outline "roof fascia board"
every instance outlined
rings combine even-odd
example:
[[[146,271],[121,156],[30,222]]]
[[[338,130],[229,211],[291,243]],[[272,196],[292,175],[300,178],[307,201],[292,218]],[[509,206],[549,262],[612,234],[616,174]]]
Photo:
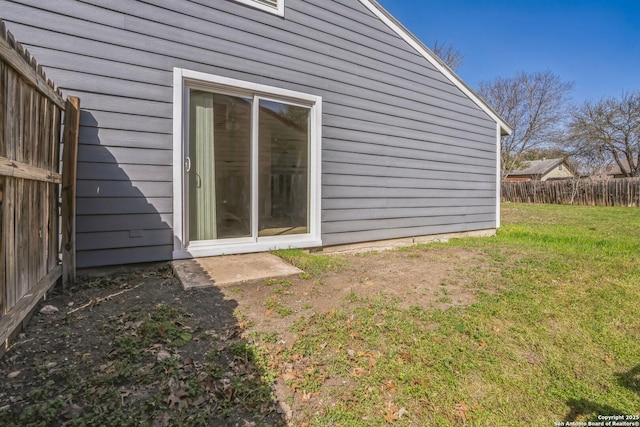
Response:
[[[399,36],[419,53],[466,95],[487,114],[498,123],[503,132],[503,135],[510,135],[513,131],[510,125],[507,123],[459,77],[439,58],[425,45],[375,0],[359,0],[362,4]]]

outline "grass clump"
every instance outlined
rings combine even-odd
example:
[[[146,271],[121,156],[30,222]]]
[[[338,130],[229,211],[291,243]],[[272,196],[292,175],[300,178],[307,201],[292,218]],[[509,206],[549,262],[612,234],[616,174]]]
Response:
[[[319,394],[318,401],[332,401],[300,416],[297,422],[312,425],[437,425],[551,425],[557,422],[586,424],[602,415],[640,415],[640,317],[640,215],[638,209],[555,206],[507,205],[503,211],[503,226],[494,238],[461,239],[417,247],[432,257],[454,246],[483,253],[482,261],[490,267],[474,269],[474,280],[493,284],[500,291],[480,294],[473,305],[440,310],[411,307],[406,309],[387,295],[371,298],[349,299],[350,305],[297,320],[292,330],[298,337],[288,352],[279,355],[288,370],[282,374],[291,386],[313,386],[296,370],[294,360],[311,361],[323,369],[312,389]],[[446,279],[439,289],[439,303],[449,301]],[[342,387],[317,384],[322,378],[332,378],[331,384],[348,384]]]
[[[348,265],[346,259],[339,255],[332,255],[310,254],[299,249],[285,249],[273,251],[272,253],[300,269],[304,271],[303,278],[315,278],[329,272],[338,272]]]

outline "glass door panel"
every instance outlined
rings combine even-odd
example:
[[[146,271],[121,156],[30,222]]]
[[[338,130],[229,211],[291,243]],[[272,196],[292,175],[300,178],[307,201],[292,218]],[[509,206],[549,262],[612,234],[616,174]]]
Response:
[[[309,172],[310,108],[264,100],[259,100],[258,159],[258,237],[299,234],[309,233]]]
[[[190,241],[200,241],[247,237],[251,237],[251,133],[252,99],[232,96],[191,89],[189,103],[190,118],[187,167],[188,181],[188,235]]]

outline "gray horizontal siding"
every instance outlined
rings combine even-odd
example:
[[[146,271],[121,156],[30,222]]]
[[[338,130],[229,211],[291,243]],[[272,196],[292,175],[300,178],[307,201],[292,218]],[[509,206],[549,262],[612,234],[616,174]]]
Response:
[[[347,221],[343,220],[330,222],[322,224],[328,234],[341,233],[348,233],[362,231],[373,231],[383,229],[410,228],[419,228],[427,226],[447,225],[470,222],[478,222],[489,223],[495,219],[495,214],[475,214],[471,215],[457,214],[429,217],[411,217],[407,218],[401,217],[395,218],[373,219],[365,219],[351,220]]]
[[[188,28],[202,36],[213,36],[217,43],[231,42],[231,49],[251,47],[247,42],[247,34],[269,40],[269,51],[287,58],[296,58],[304,57],[301,52],[317,54],[319,62],[326,58],[328,68],[340,70],[341,62],[349,62],[360,67],[360,71],[367,70],[378,72],[381,64],[397,64],[397,59],[402,58],[410,70],[423,74],[430,73],[431,83],[454,93],[450,83],[432,68],[425,70],[422,59],[414,52],[407,50],[405,45],[396,36],[365,24],[355,29],[352,13],[346,19],[338,13],[340,6],[333,4],[331,13],[333,26],[331,33],[326,31],[327,22],[322,19],[327,15],[326,9],[316,7],[310,2],[303,3],[306,9],[302,14],[297,11],[295,2],[287,5],[287,21],[275,21],[260,12],[256,13],[242,6],[215,2],[206,2],[201,6],[193,4],[177,5],[170,0],[154,2],[169,11],[178,10],[173,14],[164,12],[161,23],[180,29]],[[99,2],[104,6],[113,7],[133,15],[148,17],[158,13],[151,5],[146,8],[128,4],[114,4],[107,0]],[[345,41],[359,46],[359,55],[353,56],[353,51],[343,48]],[[399,57],[395,54],[399,47],[401,52],[411,54]],[[380,74],[383,79],[395,74],[387,72]],[[380,46],[392,45],[394,49],[386,50]],[[254,21],[266,24],[263,26],[255,26]],[[252,16],[250,20],[245,19],[248,11]],[[369,24],[376,19],[368,16]],[[185,15],[194,20],[184,21]],[[337,23],[341,19],[344,25]],[[194,25],[194,21],[203,25]]]
[[[143,181],[105,181],[83,180],[78,183],[77,190],[78,197],[93,198],[91,197],[112,198],[132,198],[141,197],[141,193],[145,197],[157,198],[158,197],[165,197],[172,192],[172,184],[169,182]]]
[[[346,115],[350,117],[376,122],[381,121],[385,122],[385,117],[391,117],[398,126],[411,129],[426,130],[421,127],[415,127],[426,125],[436,125],[440,126],[444,129],[458,129],[460,122],[459,113],[441,108],[425,104],[420,105],[417,110],[408,109],[407,106],[398,107],[388,103],[380,104],[358,105],[357,100],[351,97],[345,97],[339,98],[340,104],[330,104],[331,110],[335,115],[340,116]],[[464,121],[470,125],[474,125],[485,131],[488,129],[495,129],[484,119],[470,117],[466,117]],[[357,112],[352,111],[357,108]],[[470,139],[466,136],[464,139]]]
[[[454,138],[438,135],[422,133],[414,136],[416,138],[404,138],[397,136],[366,133],[356,130],[340,128],[325,128],[324,137],[328,142],[323,145],[326,148],[330,147],[335,150],[339,150],[340,144],[344,141],[357,141],[359,142],[403,149],[407,148],[421,150],[428,150],[435,152],[450,154],[456,156],[461,157],[460,162],[465,162],[464,158],[469,157],[477,157],[484,158],[490,153],[495,152],[495,144],[492,150],[479,149],[468,142],[458,140]],[[429,143],[424,143],[427,136]]]
[[[83,50],[79,48],[77,53],[73,46],[55,45],[51,41],[56,41],[61,35],[58,33],[50,31],[37,31],[41,39],[47,36],[55,38],[47,42],[41,41],[43,46],[52,46],[45,48],[36,45],[31,48],[32,54],[37,57],[39,62],[46,64],[58,64],[63,70],[66,64],[72,64],[82,61],[82,69],[67,67],[68,71],[83,71],[97,75],[101,75],[108,69],[110,77],[121,78],[127,80],[135,80],[136,75],[138,80],[145,83],[156,84],[167,86],[171,86],[171,79],[167,80],[168,73],[164,70],[123,62],[121,66],[114,68],[111,60],[93,57],[82,54]],[[34,41],[39,41],[34,36]]]
[[[366,188],[370,187],[379,189],[386,188],[396,189],[401,196],[404,190],[415,189],[423,190],[426,186],[430,190],[476,190],[495,191],[495,182],[489,181],[472,181],[450,180],[435,178],[429,180],[412,178],[385,177],[369,176],[346,175],[327,175],[322,183],[329,188],[333,186],[342,186],[346,184],[350,187]]]
[[[323,213],[327,211],[355,209],[363,210],[367,209],[408,208],[459,207],[485,206],[490,207],[495,205],[495,197],[482,198],[478,197],[471,198],[451,197],[436,197],[427,199],[423,198],[357,198],[337,198],[323,198]]]
[[[474,153],[474,156],[469,155],[464,157],[449,153],[440,152],[433,149],[429,150],[430,146],[422,149],[421,144],[417,144],[412,148],[401,148],[389,143],[385,138],[377,144],[373,143],[372,144],[355,141],[347,141],[341,140],[328,142],[324,148],[328,150],[337,151],[348,153],[355,153],[390,157],[404,159],[424,160],[432,162],[456,162],[476,166],[486,166],[492,169],[495,165],[495,161],[486,158],[486,152],[483,158],[481,153]]]
[[[429,207],[403,208],[368,208],[365,213],[363,209],[340,209],[332,210],[326,209],[323,213],[323,219],[328,222],[358,221],[365,215],[372,220],[406,218],[410,217],[417,218],[452,216],[467,215],[492,215],[494,212],[494,206],[487,206],[433,207]],[[419,224],[424,226],[424,222],[420,220]]]
[[[90,112],[84,111],[81,118],[84,126],[92,126],[110,129],[124,129],[135,132],[154,132],[168,134],[172,132],[171,122],[163,118],[158,118],[146,116],[142,116],[131,114],[124,114],[111,112],[97,111],[95,110]]]
[[[151,150],[143,148],[117,147],[87,146],[83,150],[79,155],[79,161],[84,162],[107,163],[113,163],[124,164],[141,161],[148,165],[162,165],[171,166],[172,162],[172,150],[160,150],[162,149]]]
[[[247,34],[256,31],[252,22],[244,18],[234,24],[241,28],[232,29],[233,20],[224,19],[225,25],[211,26],[209,22],[198,21],[207,26],[208,34],[196,34],[192,29],[205,30],[196,26],[183,26],[177,29],[170,26],[164,10],[161,18],[164,22],[135,21],[130,18],[128,28],[136,30],[123,31],[119,14],[114,18],[109,18],[112,14],[94,8],[86,10],[87,14],[100,14],[90,19],[100,22],[100,38],[109,44],[130,47],[144,52],[143,58],[153,53],[160,54],[165,64],[167,56],[180,60],[209,57],[234,70],[246,68],[246,58],[257,62],[262,76],[267,76],[287,82],[299,82],[303,85],[311,79],[309,87],[322,87],[329,73],[331,84],[340,93],[354,94],[344,91],[344,86],[369,88],[368,82],[378,82],[395,90],[385,92],[387,96],[402,96],[415,101],[418,106],[435,102],[436,106],[442,96],[454,97],[468,116],[484,117],[482,113],[450,83],[430,66],[426,67],[424,59],[419,59],[420,65],[415,70],[421,72],[411,80],[404,75],[378,71],[388,65],[398,68],[398,58],[394,57],[382,62],[376,61],[367,68],[358,63],[349,63],[344,59],[363,58],[360,47],[368,45],[377,47],[378,59],[381,55],[380,45],[369,39],[349,50],[343,48],[344,40],[335,41],[333,48],[345,52],[340,56],[341,62],[328,55],[324,43],[315,46],[321,55],[314,55],[313,50],[298,47],[300,39],[312,37],[307,26],[300,26],[297,32],[280,32],[281,40],[274,39],[267,52],[263,49],[264,43],[258,45],[247,43]],[[91,40],[97,25],[80,19],[74,22],[75,33]],[[145,7],[133,2],[108,2],[103,4],[141,14]],[[48,28],[64,33],[70,17],[57,16],[46,24]],[[41,36],[41,42],[52,48],[59,46],[55,35]],[[136,63],[143,59],[131,51],[123,63]],[[55,11],[60,11],[60,3],[76,3],[70,0],[50,5],[40,5]],[[183,45],[169,39],[172,33],[168,30],[179,31],[174,37],[179,38]],[[419,60],[414,51],[403,57],[405,63],[408,59]],[[29,21],[32,26],[38,27],[39,15]],[[158,8],[147,6],[148,12],[158,14]],[[24,13],[24,6],[16,6],[16,13]],[[278,54],[278,61],[274,66],[273,53]],[[227,42],[231,31],[237,36]],[[120,66],[118,72],[126,72],[126,66]],[[358,67],[358,75],[353,75],[354,66]],[[450,99],[445,99],[450,107],[454,107]],[[343,69],[334,68],[345,62]],[[106,49],[106,57],[114,49]],[[369,68],[375,75],[365,74]],[[167,69],[166,65],[158,64],[161,69]],[[305,56],[313,60],[299,60]],[[89,67],[91,63],[84,63],[82,67]],[[217,13],[218,20],[225,14]],[[92,50],[84,54],[96,54]],[[184,29],[192,30],[185,35]],[[438,91],[448,91],[441,95]],[[422,95],[430,97],[426,101]]]
[[[167,197],[159,198],[143,196],[136,198],[125,198],[119,199],[94,197],[90,198],[77,197],[77,211],[79,216],[88,215],[111,214],[109,215],[146,213],[155,213],[159,214],[172,212],[172,198]],[[79,232],[85,232],[81,228]]]
[[[124,164],[106,163],[78,162],[78,175],[84,180],[130,181],[163,181],[167,182],[172,180],[172,171],[170,167],[162,166],[139,164]]]
[[[491,190],[457,189],[425,188],[399,188],[379,187],[341,186],[323,185],[323,190],[326,190],[326,198],[370,198],[374,197],[387,198],[421,198],[425,199],[443,197],[450,197],[467,198],[482,197],[486,198],[495,196],[495,189]]]
[[[173,108],[171,102],[165,102],[144,100],[128,97],[116,97],[112,95],[107,95],[75,90],[76,95],[80,97],[82,102],[82,107],[88,110],[112,112],[139,115],[143,114],[147,116],[166,118],[171,117]]]
[[[117,247],[113,249],[91,250],[85,250],[77,252],[77,264],[80,268],[85,267],[95,267],[139,263],[161,261],[171,259],[173,247],[171,244],[162,245],[135,247]]]
[[[122,231],[121,223],[125,220],[130,229],[137,230],[145,230],[166,229],[171,230],[172,214],[161,214],[154,213],[150,214],[107,215],[103,214],[78,216],[76,225],[87,233],[113,231]]]
[[[370,241],[429,235],[491,229],[495,228],[495,221],[480,222],[462,221],[457,217],[450,219],[456,223],[445,223],[416,227],[388,228],[367,229],[362,231],[353,231],[341,233],[333,233],[329,234],[323,238],[323,245],[328,246]]]
[[[79,133],[79,140],[81,140],[83,145],[83,150],[85,145],[103,145],[111,147],[120,147],[145,148],[150,152],[155,149],[170,149],[172,142],[172,136],[167,134],[161,134],[153,132],[133,132],[122,129],[115,129],[97,128],[94,126],[81,126]]]
[[[443,170],[403,167],[398,167],[387,165],[373,165],[358,163],[353,163],[334,161],[329,161],[324,163],[323,168],[324,175],[337,175],[356,176],[379,177],[418,178],[426,180],[437,179],[443,179],[453,181],[462,181],[467,182],[471,179],[476,182],[491,182],[495,183],[495,175],[488,171],[482,174],[481,170],[471,173],[465,169],[465,165],[459,165],[460,173],[452,170],[454,164],[438,164]],[[338,156],[340,160],[346,160],[342,156]],[[369,155],[369,159],[373,160]],[[353,161],[357,161],[357,157]]]
[[[134,234],[129,231],[115,231],[103,232],[77,233],[77,245],[85,251],[104,248],[106,246],[116,248],[124,248],[131,247],[139,248],[151,246],[160,246],[171,240],[173,234],[171,229],[150,229],[146,228],[133,231],[140,231],[142,235]]]
[[[353,117],[340,116],[327,113],[325,117],[326,126],[342,129],[349,129],[368,132],[372,134],[395,136],[407,139],[417,139],[425,141],[425,133],[432,133],[459,139],[464,138],[469,144],[469,140],[474,141],[476,146],[483,143],[488,147],[481,147],[486,148],[491,146],[490,138],[492,135],[495,147],[495,127],[491,135],[486,129],[482,133],[480,128],[472,127],[467,131],[460,129],[454,129],[427,123],[419,125],[422,129],[415,129],[398,126],[393,117],[387,117],[385,121],[370,120],[366,121]],[[392,128],[388,127],[393,124]]]
[[[408,158],[404,158],[356,153],[340,152],[327,149],[323,151],[323,163],[340,163],[344,164],[341,170],[347,173],[351,165],[366,165],[381,166],[397,168],[426,169],[434,171],[449,171],[467,174],[472,178],[476,174],[493,174],[496,169],[489,166],[482,166],[468,165],[464,163],[464,158],[453,156],[450,157],[450,161],[446,163],[440,162],[430,162],[427,167],[425,160],[417,160]],[[389,152],[393,152],[392,147]]]
[[[168,259],[171,255],[172,195],[172,68],[179,67],[323,96],[323,198],[322,231],[324,243],[330,244],[495,227],[495,123],[437,70],[355,0],[286,0],[285,19],[228,0],[167,0],[115,2],[111,0],[59,0],[51,3],[32,0],[0,0],[0,8],[10,30],[30,49],[65,93],[79,95],[82,100],[78,178],[78,216],[79,266],[89,266]]]

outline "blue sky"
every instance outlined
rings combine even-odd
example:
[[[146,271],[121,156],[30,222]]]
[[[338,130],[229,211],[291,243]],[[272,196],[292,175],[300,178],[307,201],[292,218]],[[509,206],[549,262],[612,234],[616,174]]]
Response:
[[[539,0],[526,1],[510,0],[378,0],[380,4],[429,47],[433,46],[434,39],[452,45],[464,55],[464,63],[456,73],[475,89],[479,81],[512,76],[519,71],[533,72],[550,70],[566,81],[572,81],[575,85],[572,96],[574,102],[581,103],[586,100],[597,100],[606,96],[618,96],[624,91],[640,91],[640,0],[608,0],[561,1]]]

